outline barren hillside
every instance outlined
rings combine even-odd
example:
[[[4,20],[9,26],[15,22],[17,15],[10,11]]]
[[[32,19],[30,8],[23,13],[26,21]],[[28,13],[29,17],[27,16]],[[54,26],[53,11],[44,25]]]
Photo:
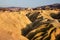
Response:
[[[21,40],[19,39],[23,40],[27,40],[27,38],[23,37],[21,34],[21,29],[25,28],[27,24],[30,24],[31,22],[27,17],[22,14],[19,14],[19,12],[0,12],[0,40]],[[28,21],[28,22],[27,23],[27,21]]]
[[[60,4],[56,5],[58,4],[53,4],[55,5],[50,5],[41,7],[33,8],[0,8],[0,40],[60,40],[60,9],[58,5],[59,5],[60,5]]]

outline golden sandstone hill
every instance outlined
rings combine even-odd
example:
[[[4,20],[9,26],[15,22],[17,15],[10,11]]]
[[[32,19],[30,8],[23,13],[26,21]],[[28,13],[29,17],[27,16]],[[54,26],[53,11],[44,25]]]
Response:
[[[19,8],[0,8],[0,40],[60,40],[60,9],[59,6],[57,4],[54,4],[54,5],[48,5],[48,6],[44,6],[44,7],[37,7],[37,8],[22,8],[22,9],[19,9]],[[51,8],[51,6],[53,7]],[[54,5],[56,5],[54,6]],[[54,8],[55,7],[55,8]]]

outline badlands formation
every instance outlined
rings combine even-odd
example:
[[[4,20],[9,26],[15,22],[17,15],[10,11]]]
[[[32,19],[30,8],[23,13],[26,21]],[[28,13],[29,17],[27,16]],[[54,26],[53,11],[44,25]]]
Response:
[[[59,8],[58,4],[53,4],[55,5],[42,6],[43,7],[31,8],[24,8],[18,9],[20,8],[0,8],[0,40],[59,40],[60,38],[60,6]]]

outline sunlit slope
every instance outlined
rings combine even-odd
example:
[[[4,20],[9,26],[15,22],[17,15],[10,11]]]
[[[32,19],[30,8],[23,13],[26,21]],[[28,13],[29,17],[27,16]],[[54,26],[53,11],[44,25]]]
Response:
[[[0,40],[28,40],[28,39],[22,36],[21,33],[21,29],[26,27],[26,25],[31,23],[29,19],[25,16],[23,14],[19,14],[19,12],[0,12]]]

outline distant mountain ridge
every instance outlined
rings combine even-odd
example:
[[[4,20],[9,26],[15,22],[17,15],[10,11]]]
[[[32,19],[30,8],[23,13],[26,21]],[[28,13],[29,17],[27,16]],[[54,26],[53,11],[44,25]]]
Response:
[[[57,4],[53,4],[44,6],[33,8],[34,9],[46,9],[46,7],[53,9],[58,8],[56,9],[60,9],[60,3],[55,3]]]
[[[55,8],[60,9],[60,3],[55,3],[57,4],[53,4],[44,6],[36,7],[37,8],[32,8],[30,9],[37,10],[44,9],[42,10],[49,9],[57,9]],[[29,8],[19,7],[0,7],[0,12],[1,10],[6,11],[18,11],[24,9],[22,10],[27,10]]]

